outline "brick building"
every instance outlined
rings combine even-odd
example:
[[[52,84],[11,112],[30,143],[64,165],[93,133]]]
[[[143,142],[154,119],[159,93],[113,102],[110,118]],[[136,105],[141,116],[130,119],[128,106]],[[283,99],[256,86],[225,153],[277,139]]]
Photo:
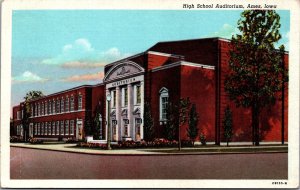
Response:
[[[91,120],[96,112],[96,108],[101,104],[103,95],[103,84],[93,86],[89,85],[81,86],[35,99],[30,102],[31,118],[30,116],[29,134],[24,134],[21,119],[23,116],[22,109],[23,103],[13,108],[13,115],[14,135],[26,135],[30,137],[45,138],[71,138],[82,139],[84,134],[83,128],[87,121],[91,122]]]
[[[110,117],[111,137],[112,141],[118,141],[131,139],[137,141],[143,139],[144,131],[143,123],[144,103],[148,102],[151,106],[151,111],[154,121],[154,127],[155,137],[163,137],[163,131],[166,120],[166,105],[171,102],[178,102],[180,98],[189,98],[191,102],[196,104],[199,117],[198,127],[201,133],[205,134],[208,141],[218,144],[223,140],[223,128],[222,123],[225,107],[229,105],[233,113],[233,141],[251,141],[251,110],[242,108],[238,108],[229,99],[224,89],[224,79],[228,72],[229,50],[229,40],[218,38],[201,39],[165,42],[159,42],[145,52],[108,64],[104,67],[105,76],[101,84],[93,86],[82,86],[42,97],[31,102],[32,113],[29,136],[61,138],[73,137],[80,140],[85,136],[83,129],[88,121],[92,121],[97,110],[101,115],[101,138],[105,141],[107,137],[107,127],[108,108],[106,96],[111,94]],[[275,105],[265,108],[261,114],[260,131],[262,141],[281,141],[282,134],[284,134],[284,141],[288,140],[287,134],[288,128],[287,118],[288,92],[286,87],[284,93],[283,100],[278,100]],[[13,117],[15,133],[20,135],[22,131],[20,105],[13,108]],[[181,139],[187,139],[187,124],[181,130]],[[288,54],[284,55],[285,66],[288,67]]]

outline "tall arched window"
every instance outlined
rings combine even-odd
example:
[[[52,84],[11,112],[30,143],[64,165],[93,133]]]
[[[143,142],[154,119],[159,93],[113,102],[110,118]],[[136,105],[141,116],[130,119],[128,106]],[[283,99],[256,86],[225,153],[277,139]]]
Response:
[[[169,98],[169,96],[168,89],[164,87],[159,91],[160,99],[159,97],[160,101],[159,108],[160,117],[160,121],[165,121],[167,118],[167,109]]]

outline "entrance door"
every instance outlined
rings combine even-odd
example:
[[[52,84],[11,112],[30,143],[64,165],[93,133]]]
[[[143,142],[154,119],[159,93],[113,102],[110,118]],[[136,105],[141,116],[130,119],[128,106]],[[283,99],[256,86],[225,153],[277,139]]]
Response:
[[[83,123],[81,119],[80,119],[78,120],[77,120],[76,135],[76,139],[81,140],[82,140],[83,136],[82,132],[83,134]]]
[[[140,141],[141,140],[140,129],[141,121],[140,123],[140,118],[136,118],[135,121],[135,139],[136,141]]]

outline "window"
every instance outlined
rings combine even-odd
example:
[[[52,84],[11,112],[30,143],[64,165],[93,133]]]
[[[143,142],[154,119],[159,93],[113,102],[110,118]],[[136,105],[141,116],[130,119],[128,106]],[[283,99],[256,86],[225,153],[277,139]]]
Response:
[[[67,96],[66,100],[65,111],[68,112],[69,112],[69,98]]]
[[[169,96],[168,92],[168,88],[167,90],[164,86],[159,92],[160,94],[160,107],[159,105],[160,109],[159,111],[160,115],[160,120],[164,121],[165,120],[167,119],[167,109]]]
[[[41,115],[44,115],[44,103],[42,101],[41,106]]]
[[[60,113],[60,101],[61,100],[57,99],[56,104],[56,113]]]
[[[21,111],[17,111],[17,120],[21,120]]]
[[[59,121],[56,121],[56,132],[55,129],[54,127],[53,130],[52,134],[55,135],[55,132],[57,136],[58,134],[59,136]]]
[[[51,122],[49,122],[48,129],[48,135],[50,135],[54,133],[50,133],[55,130],[55,121],[53,121],[52,124],[52,129],[51,126]]]
[[[112,103],[112,107],[115,108],[116,106],[116,91],[114,91],[116,90],[112,91],[112,98],[113,96]]]
[[[18,124],[17,129],[17,135],[21,134],[20,133],[20,126]]]
[[[37,116],[40,116],[41,114],[40,103],[38,103],[38,112]]]
[[[59,131],[60,122],[58,120],[56,123],[56,135],[59,135],[60,129]]]
[[[140,104],[141,102],[141,87],[142,86],[138,85],[136,87],[136,104]]]
[[[70,111],[74,111],[74,99],[73,94],[70,99],[71,103],[70,107]]]
[[[45,115],[49,114],[48,113],[48,105],[46,100],[45,102]]]
[[[34,125],[34,134],[37,135],[38,134],[38,130],[36,122]]]
[[[71,120],[70,123],[70,135],[74,135],[74,120]]]
[[[48,131],[48,122],[46,122],[44,127],[41,129],[45,130],[43,131],[43,135],[47,135]]]
[[[61,112],[62,112],[66,111],[64,109],[64,100],[65,99],[61,98]]]
[[[37,116],[37,104],[35,102],[35,109],[34,110],[35,114],[33,115]]]
[[[78,110],[81,110],[82,108],[82,95],[79,95],[78,98]]]
[[[38,127],[38,135],[43,135],[43,131],[45,130],[43,130],[44,126],[44,123],[42,122]]]
[[[31,103],[31,116],[35,116],[34,115],[33,105]]]
[[[55,135],[55,122],[52,122],[52,135]],[[51,133],[51,126],[50,128],[50,135]]]
[[[122,104],[123,106],[127,106],[128,104],[128,89],[127,88],[123,88],[123,96],[122,94],[123,99]]]
[[[66,121],[65,122],[65,135],[69,135],[69,120],[68,120]]]
[[[37,134],[40,135],[40,131],[41,123],[38,123],[37,126]]]
[[[60,124],[61,124],[60,129],[60,135],[64,135],[64,121],[61,121]]]
[[[54,115],[56,111],[55,108],[55,100],[53,100],[52,105],[52,112]]]
[[[51,135],[51,122],[48,122],[48,135]],[[56,124],[54,123],[53,121],[54,125]]]
[[[52,111],[51,100],[49,100],[48,113],[51,114],[52,114]]]
[[[23,134],[23,126],[22,125],[18,125],[17,128],[17,135],[19,135]]]
[[[39,127],[40,127],[39,123],[35,123],[34,126],[34,131],[35,129],[34,135],[39,135]]]

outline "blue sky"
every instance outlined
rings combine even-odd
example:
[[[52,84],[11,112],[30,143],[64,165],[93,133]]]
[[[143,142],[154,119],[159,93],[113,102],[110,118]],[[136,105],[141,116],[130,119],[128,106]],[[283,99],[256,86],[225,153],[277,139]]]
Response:
[[[52,10],[35,11],[30,10],[22,10],[17,11],[13,11],[12,20],[12,106],[23,100],[26,93],[31,90],[41,90],[44,94],[48,94],[85,84],[96,84],[100,82],[103,77],[103,69],[105,64],[142,52],[160,41],[165,41],[211,37],[219,37],[230,38],[232,34],[237,33],[236,24],[240,16],[241,11],[190,11],[174,10],[172,11],[162,10]],[[282,39],[279,43],[286,45],[286,49],[289,50],[289,32],[290,24],[289,11],[278,11],[281,17],[281,29]]]

